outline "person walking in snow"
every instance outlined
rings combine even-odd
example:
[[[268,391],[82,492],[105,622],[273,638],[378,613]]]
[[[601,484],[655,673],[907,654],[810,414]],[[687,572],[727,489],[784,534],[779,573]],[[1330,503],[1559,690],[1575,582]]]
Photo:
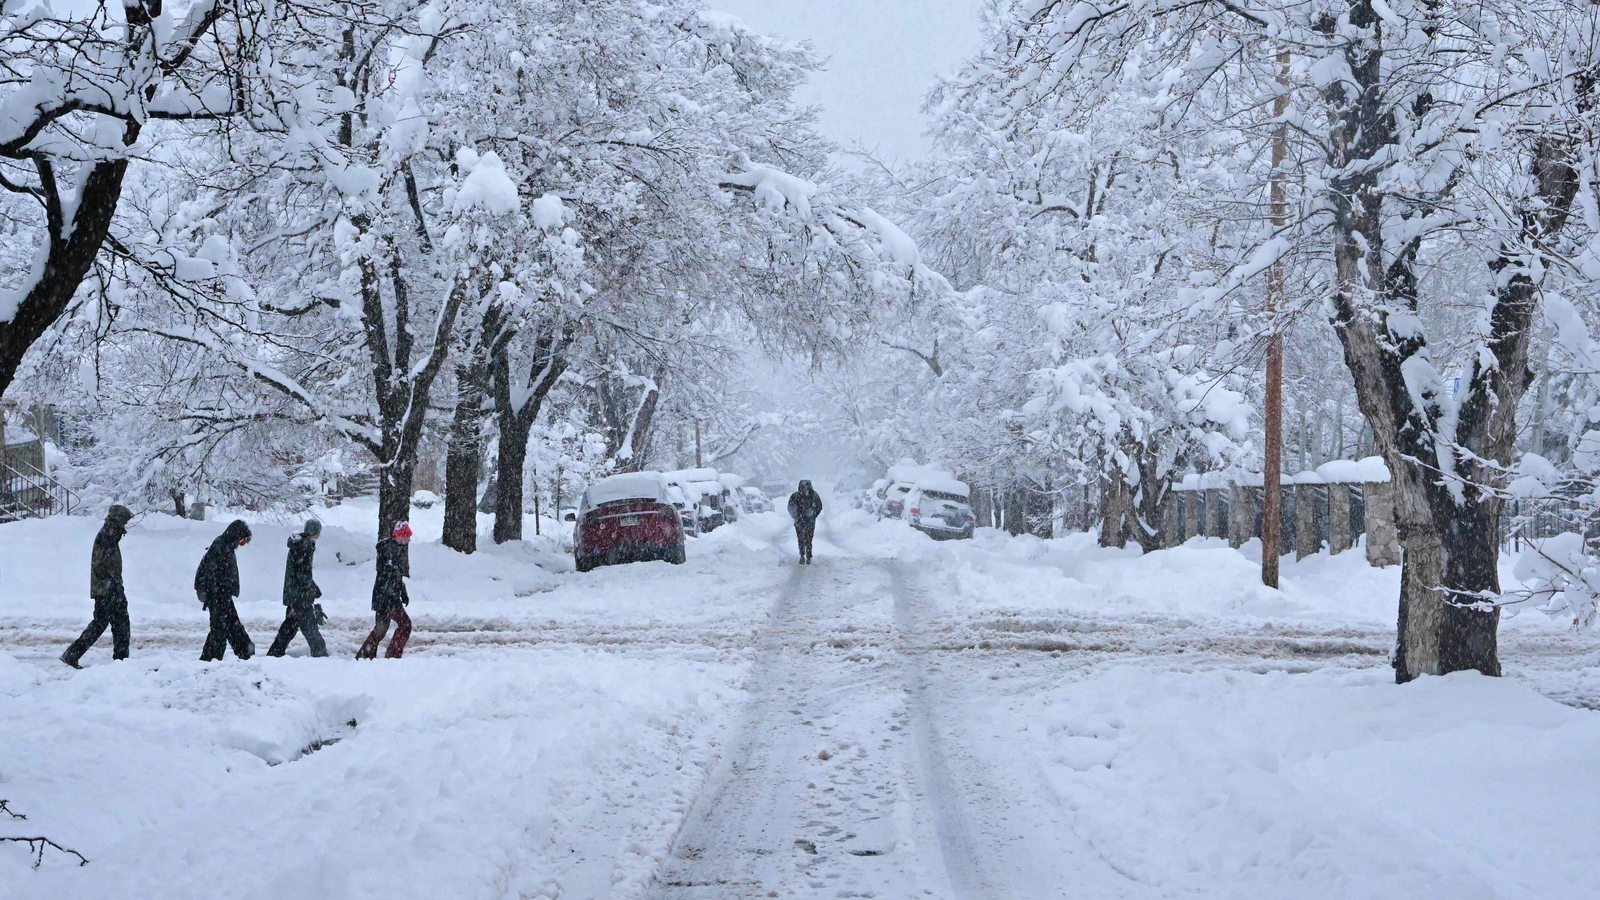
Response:
[[[328,655],[324,640],[320,634],[319,626],[324,617],[317,601],[323,593],[313,580],[313,559],[322,524],[318,519],[307,519],[302,533],[289,538],[282,598],[286,609],[285,618],[267,654],[271,657],[283,657],[296,632],[303,634],[312,657],[324,657]]]
[[[126,659],[129,655],[131,629],[123,581],[120,542],[133,515],[125,505],[112,505],[108,511],[105,520],[94,541],[91,558],[90,594],[95,606],[92,621],[60,657],[62,662],[74,668],[81,668],[79,660],[98,640],[108,626],[112,631],[114,660]]]
[[[254,654],[254,645],[239,619],[234,599],[240,594],[240,581],[235,551],[251,541],[252,533],[243,520],[233,520],[208,548],[196,572],[194,587],[202,605],[209,612],[210,626],[200,659],[204,661],[221,660],[230,644],[238,659],[247,660]]]
[[[409,574],[406,550],[413,533],[408,522],[400,521],[394,526],[391,536],[380,541],[377,545],[376,571],[372,597],[372,608],[375,614],[375,625],[357,652],[356,659],[376,659],[379,644],[383,641],[392,620],[396,626],[396,632],[385,653],[386,658],[400,658],[411,633],[411,622],[404,608],[409,602],[404,577]]]
[[[822,499],[814,490],[809,480],[800,480],[797,491],[790,495],[788,503],[788,511],[795,526],[801,564],[810,564],[812,559],[812,547],[816,521],[823,508]]]

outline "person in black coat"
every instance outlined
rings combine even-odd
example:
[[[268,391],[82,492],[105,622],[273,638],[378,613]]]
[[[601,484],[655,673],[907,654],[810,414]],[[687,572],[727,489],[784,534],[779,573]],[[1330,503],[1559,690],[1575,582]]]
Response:
[[[131,630],[122,573],[122,561],[119,544],[133,515],[126,506],[114,505],[108,510],[105,520],[94,541],[91,559],[90,594],[94,602],[94,611],[91,623],[60,657],[62,662],[74,668],[81,668],[79,660],[97,641],[109,625],[112,632],[114,660],[126,659],[129,655]]]
[[[790,495],[788,503],[788,511],[795,525],[801,564],[810,564],[812,557],[812,548],[816,521],[822,511],[823,505],[821,498],[814,490],[809,480],[800,480],[797,491]]]
[[[376,573],[372,596],[372,608],[375,614],[375,625],[357,652],[356,659],[375,659],[379,645],[388,631],[391,621],[398,627],[385,653],[386,658],[400,658],[411,633],[411,622],[405,608],[409,601],[404,578],[408,573],[408,561],[406,550],[413,533],[408,522],[401,521],[394,526],[391,536],[377,543]]]
[[[210,629],[203,648],[201,661],[221,660],[230,644],[239,660],[249,659],[254,654],[254,645],[239,619],[235,603],[241,589],[235,551],[250,541],[252,532],[243,520],[234,520],[212,543],[204,555],[195,575],[194,587],[202,605],[210,614]]]
[[[319,629],[322,617],[320,607],[316,602],[322,592],[313,579],[313,559],[317,541],[322,528],[321,522],[313,518],[306,521],[302,533],[289,538],[282,599],[286,609],[285,618],[267,654],[272,657],[282,657],[297,632],[303,634],[312,657],[326,657],[328,653]]]

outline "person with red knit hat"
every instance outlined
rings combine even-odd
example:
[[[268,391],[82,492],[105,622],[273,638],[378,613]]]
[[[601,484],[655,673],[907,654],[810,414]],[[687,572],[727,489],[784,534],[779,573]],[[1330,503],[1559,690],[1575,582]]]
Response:
[[[411,632],[411,622],[404,608],[409,602],[404,578],[408,573],[408,562],[405,548],[414,533],[407,521],[396,522],[390,536],[380,540],[377,546],[376,573],[372,597],[372,608],[375,614],[375,625],[357,652],[356,659],[375,659],[379,645],[387,634],[391,621],[398,627],[385,653],[385,658],[401,658]]]

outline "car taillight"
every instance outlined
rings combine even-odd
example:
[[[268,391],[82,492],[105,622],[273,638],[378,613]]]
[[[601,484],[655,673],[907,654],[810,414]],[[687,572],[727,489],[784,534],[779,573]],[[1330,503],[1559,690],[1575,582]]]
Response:
[[[911,514],[920,515],[920,508],[916,507],[912,507],[910,510]]]
[[[964,515],[964,519],[968,521],[975,521],[975,515],[971,512],[965,512]]]

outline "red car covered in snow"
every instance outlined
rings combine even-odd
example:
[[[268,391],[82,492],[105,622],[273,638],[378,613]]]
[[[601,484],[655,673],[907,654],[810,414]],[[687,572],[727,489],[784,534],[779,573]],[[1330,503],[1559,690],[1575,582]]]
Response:
[[[665,482],[658,472],[615,474],[591,485],[582,493],[572,540],[577,571],[586,572],[598,566],[659,559],[679,565],[686,560],[684,532],[678,511],[669,498]]]

